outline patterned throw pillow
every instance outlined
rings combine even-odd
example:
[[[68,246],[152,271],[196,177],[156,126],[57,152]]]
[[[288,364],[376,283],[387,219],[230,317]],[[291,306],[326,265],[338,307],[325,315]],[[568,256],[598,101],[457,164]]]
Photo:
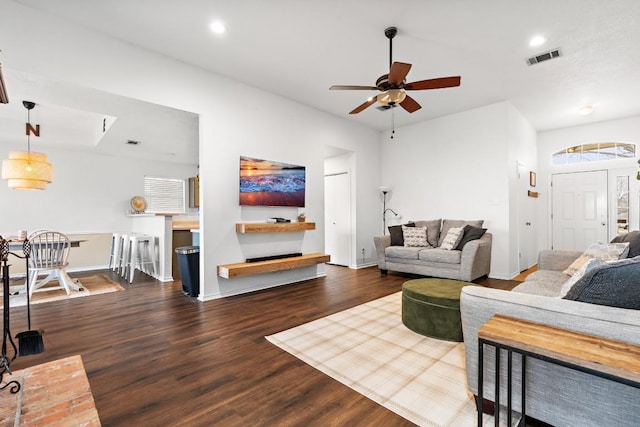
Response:
[[[426,227],[407,227],[403,225],[402,228],[404,240],[404,247],[428,247]]]
[[[441,249],[450,250],[456,247],[461,240],[463,236],[463,227],[451,227],[448,231],[440,247]]]
[[[629,243],[594,243],[589,246],[582,255],[571,264],[563,273],[568,275],[572,275],[578,271],[589,259],[596,258],[607,262],[620,260],[618,259],[626,258],[629,251]]]
[[[578,271],[589,261],[594,258],[589,255],[583,254],[579,257],[566,269],[562,272],[565,274],[572,276]]]
[[[402,225],[396,225],[388,227],[391,242],[390,243],[391,246],[404,246],[404,239],[402,229]],[[403,224],[408,227],[415,227],[415,223],[411,223]]]
[[[592,244],[585,250],[585,254],[590,255],[595,258],[601,259],[605,261],[616,261],[622,258],[626,258],[629,248],[629,242],[623,243],[596,243]]]

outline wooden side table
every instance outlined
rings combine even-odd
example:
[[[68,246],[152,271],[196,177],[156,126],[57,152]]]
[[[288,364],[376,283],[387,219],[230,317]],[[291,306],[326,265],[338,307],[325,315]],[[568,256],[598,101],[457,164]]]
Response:
[[[511,425],[512,411],[511,385],[512,381],[512,352],[520,354],[522,362],[521,397],[522,425],[526,416],[525,406],[526,402],[526,359],[530,357],[590,374],[634,387],[640,388],[640,345],[595,336],[500,315],[495,315],[478,330],[478,399],[482,403],[483,395],[484,344],[495,348],[495,425],[499,426],[500,353],[502,348],[507,351],[507,395],[507,409],[508,425]],[[478,426],[482,426],[482,410],[480,405],[478,413]]]

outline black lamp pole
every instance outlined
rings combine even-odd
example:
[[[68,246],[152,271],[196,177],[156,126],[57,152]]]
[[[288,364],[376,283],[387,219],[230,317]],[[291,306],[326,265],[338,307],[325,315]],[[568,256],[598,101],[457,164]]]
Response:
[[[386,212],[388,211],[392,212],[395,216],[399,216],[398,215],[394,210],[390,208],[386,208],[386,196],[388,192],[388,190],[382,190],[383,196],[383,211],[382,215],[383,223],[383,235],[386,235]]]
[[[382,216],[383,222],[383,235],[386,235],[386,199],[387,191],[385,190],[382,191],[383,195],[383,212]]]

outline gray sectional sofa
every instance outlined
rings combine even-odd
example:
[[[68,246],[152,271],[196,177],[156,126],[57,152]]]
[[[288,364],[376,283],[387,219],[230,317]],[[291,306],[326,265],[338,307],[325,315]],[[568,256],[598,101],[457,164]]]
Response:
[[[528,277],[526,281],[509,291],[473,286],[463,287],[461,294],[461,313],[466,356],[467,381],[469,390],[477,396],[478,345],[477,330],[494,315],[499,314],[640,345],[640,255],[640,239],[635,243],[631,243],[629,255],[634,257],[611,263],[602,262],[586,272],[564,298],[559,297],[564,284],[571,277],[562,272],[583,252],[546,250],[540,253],[538,271]],[[527,415],[555,426],[640,426],[640,389],[534,359],[527,359]],[[494,370],[493,363],[495,352],[492,347],[485,347],[484,398],[494,401]],[[514,356],[513,404],[515,410],[520,411],[520,357]],[[506,404],[506,370],[502,374],[501,403]],[[640,232],[633,232],[636,238],[640,236]]]
[[[479,239],[458,242],[462,247],[449,250],[443,248],[444,239],[450,229],[463,227],[481,229],[483,221],[479,220],[473,221],[442,219],[425,221],[416,221],[412,223],[414,227],[426,227],[427,239],[426,246],[418,246],[392,245],[392,235],[373,237],[377,255],[378,266],[382,274],[386,274],[389,270],[394,271],[470,282],[475,279],[488,275],[490,271],[491,259],[492,237],[491,233],[485,231]],[[390,226],[390,232],[395,231]]]

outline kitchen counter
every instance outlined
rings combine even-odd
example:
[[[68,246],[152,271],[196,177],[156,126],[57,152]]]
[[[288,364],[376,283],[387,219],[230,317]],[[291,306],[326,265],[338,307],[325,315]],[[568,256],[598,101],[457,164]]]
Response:
[[[199,227],[199,221],[195,220],[173,220],[172,223],[172,228],[174,231],[179,230],[189,231],[193,229],[198,229]]]

